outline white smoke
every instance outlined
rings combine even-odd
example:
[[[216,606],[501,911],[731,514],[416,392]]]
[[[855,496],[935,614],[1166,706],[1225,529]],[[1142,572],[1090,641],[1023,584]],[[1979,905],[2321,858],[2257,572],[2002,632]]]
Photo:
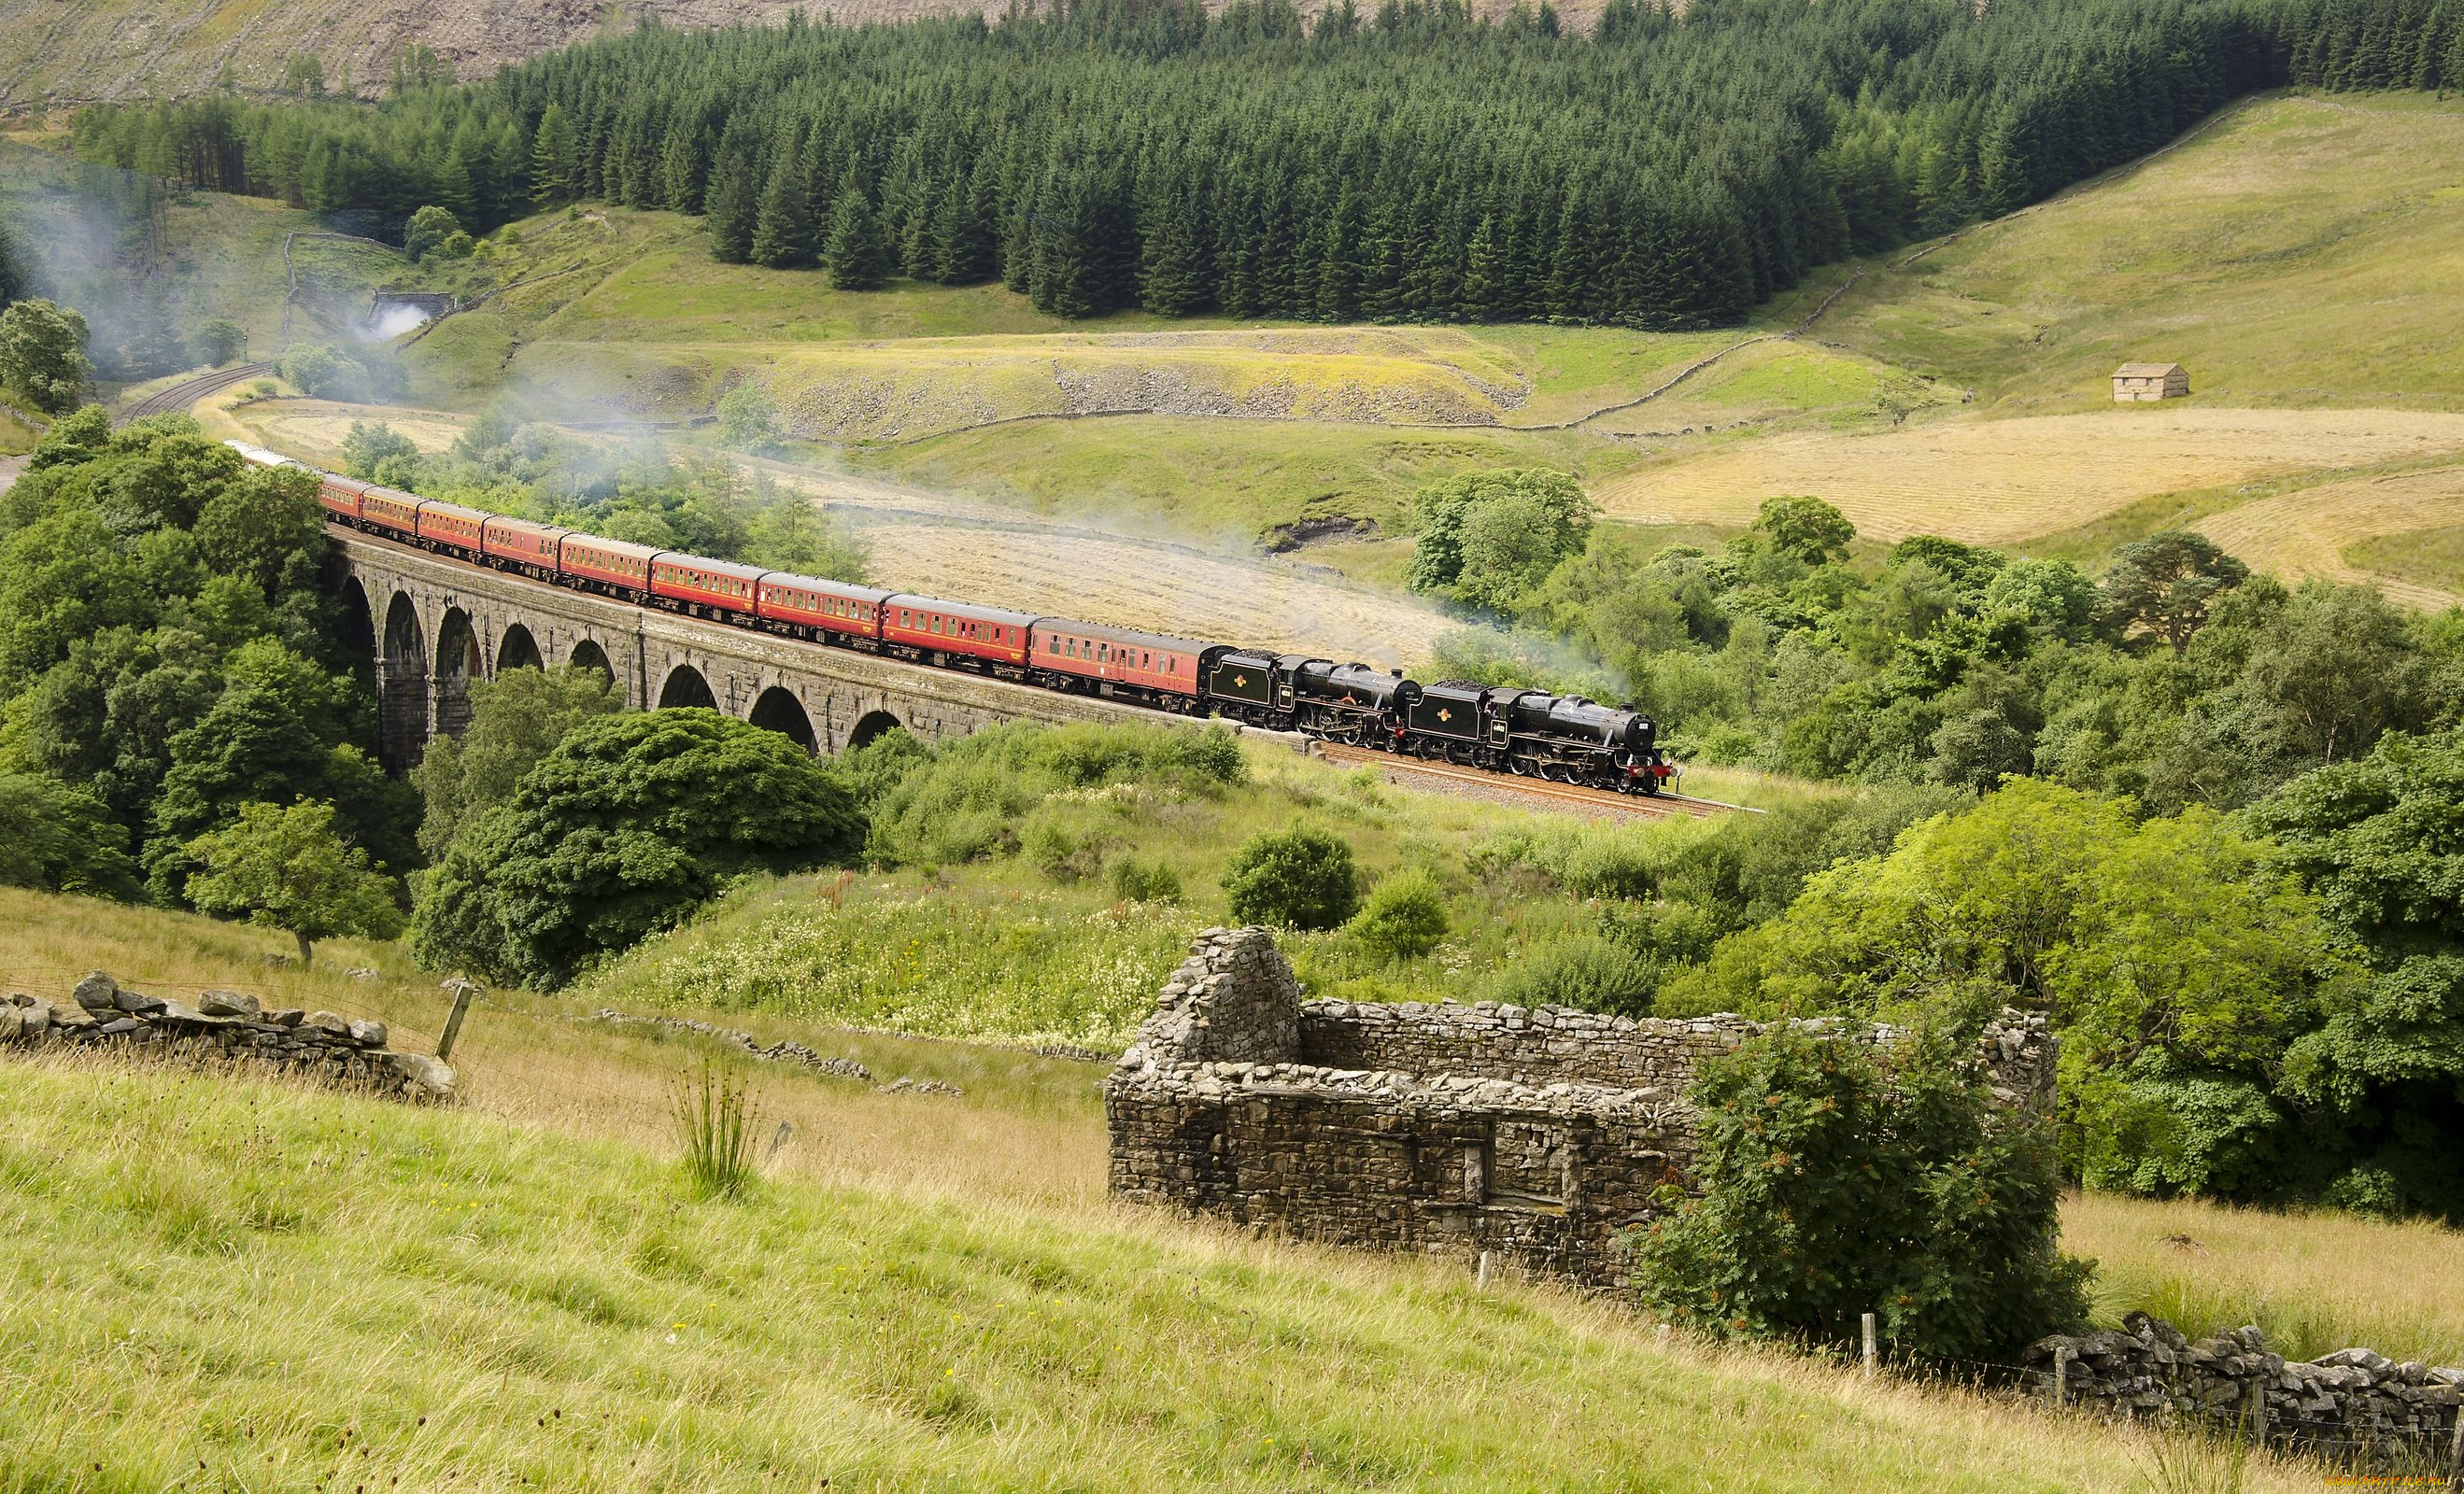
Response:
[[[416,304],[396,303],[376,314],[365,322],[361,336],[363,341],[384,342],[414,329],[431,319],[430,313]]]

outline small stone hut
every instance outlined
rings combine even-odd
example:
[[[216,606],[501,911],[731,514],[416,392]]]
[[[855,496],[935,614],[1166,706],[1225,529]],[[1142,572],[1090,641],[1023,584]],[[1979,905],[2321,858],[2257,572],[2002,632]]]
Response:
[[[1387,1005],[1308,999],[1265,929],[1206,931],[1105,1085],[1111,1194],[1124,1199],[1170,1205],[1319,1241],[1467,1258],[1484,1251],[1595,1287],[1623,1285],[1627,1267],[1617,1236],[1650,1217],[1661,1187],[1690,1190],[1699,1143],[1683,1095],[1699,1066],[1764,1029],[1739,1017],[1638,1021],[1551,1006],[1529,1009],[1493,1002]],[[2051,1105],[2055,1045],[2042,1017],[2013,1013],[1987,1037],[1983,1060],[2003,1103],[2037,1109]]]
[[[2187,370],[2181,364],[2168,363],[2126,363],[2117,369],[2111,379],[2115,403],[2149,402],[2186,396],[2190,392]]]

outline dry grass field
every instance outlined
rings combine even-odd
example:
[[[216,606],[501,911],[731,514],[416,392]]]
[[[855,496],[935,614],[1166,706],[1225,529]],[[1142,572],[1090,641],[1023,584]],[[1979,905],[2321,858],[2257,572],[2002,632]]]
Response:
[[[1778,493],[1811,493],[1837,504],[1868,535],[1888,540],[1925,532],[1974,542],[2013,544],[2102,516],[2149,498],[2464,452],[2464,414],[2402,410],[2290,410],[2203,407],[2189,404],[2121,407],[2090,413],[1990,420],[1946,420],[1882,431],[1780,435],[1648,462],[1595,486],[1595,494],[1610,515],[1643,522],[1748,523],[1762,498]]]
[[[708,411],[723,388],[749,378],[771,391],[790,435],[834,444],[896,441],[1023,418],[1155,413],[1392,424],[1492,425],[1529,399],[1529,378],[1501,350],[1449,329],[1393,330],[1329,328],[930,338],[848,343],[534,341],[519,351],[511,366],[515,385],[551,403],[605,404],[642,417],[672,419]]]
[[[2249,563],[2291,581],[2315,576],[2343,582],[2371,582],[2399,602],[2434,611],[2464,601],[2453,574],[2434,567],[2416,569],[2412,556],[2433,536],[2464,522],[2464,467],[2445,467],[2329,482],[2262,498],[2202,520],[2193,526]]]
[[[799,1487],[1407,1488],[1987,1490],[2316,1487],[2317,1469],[2262,1460],[2243,1470],[2124,1431],[1950,1392],[1869,1383],[1806,1360],[1661,1338],[1622,1309],[1510,1280],[1483,1293],[1448,1265],[1276,1244],[1104,1202],[1096,1066],[730,1016],[724,1022],[965,1088],[965,1096],[891,1095],[805,1072],[750,1071],[767,1175],[743,1201],[696,1201],[675,1175],[671,1086],[713,1049],[601,1026],[565,1002],[507,993],[481,1003],[457,1052],[470,1095],[459,1113],[415,1111],[269,1083],[75,1063],[0,1061],[0,1216],[32,1288],[0,1295],[0,1486],[97,1490],[173,1487],[742,1489]],[[390,1022],[400,1046],[426,1046],[443,999],[390,948],[333,942],[313,972],[267,968],[283,936],[171,914],[0,891],[0,970],[51,993],[97,964],[168,995],[219,985]],[[2231,1237],[2202,1215],[2187,1223],[2246,1281],[2295,1285],[2295,1255],[2373,1249],[2435,1270],[2446,1258],[2387,1226],[2303,1219]],[[2195,1484],[2164,1482],[2185,1459]]]

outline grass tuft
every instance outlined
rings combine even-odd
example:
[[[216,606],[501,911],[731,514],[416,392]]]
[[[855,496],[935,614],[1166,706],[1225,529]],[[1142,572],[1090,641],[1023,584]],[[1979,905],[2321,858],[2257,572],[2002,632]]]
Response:
[[[684,1172],[694,1196],[704,1199],[739,1197],[755,1181],[754,1139],[759,1121],[744,1083],[739,1077],[705,1059],[693,1075],[676,1083],[670,1101],[682,1149]]]

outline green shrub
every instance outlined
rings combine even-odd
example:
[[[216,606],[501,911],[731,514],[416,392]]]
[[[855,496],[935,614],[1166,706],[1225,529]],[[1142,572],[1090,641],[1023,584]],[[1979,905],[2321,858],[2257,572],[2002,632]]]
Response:
[[[1158,860],[1153,861],[1123,854],[1113,859],[1107,868],[1107,882],[1111,891],[1117,897],[1130,902],[1176,902],[1181,897],[1182,888],[1179,876],[1171,867]]]
[[[1661,976],[1657,964],[1610,938],[1589,935],[1542,946],[1500,970],[1492,981],[1489,994],[1495,1000],[1524,1006],[1554,1004],[1634,1017],[1649,1015]]]
[[[1632,1236],[1642,1297],[1655,1308],[1707,1333],[1848,1346],[1859,1339],[1861,1313],[1873,1311],[1893,1347],[1923,1353],[2007,1361],[2033,1340],[2083,1321],[2090,1266],[2057,1251],[2060,1179],[2049,1127],[1997,1111],[1956,1037],[1912,1032],[1881,1053],[1847,1037],[1781,1026],[1707,1064],[1690,1092],[1702,1146],[1695,1179],[1704,1191]]]
[[[1029,812],[1054,793],[1129,783],[1147,783],[1174,792],[1211,795],[1245,780],[1246,762],[1230,732],[1147,724],[1047,726],[1022,724],[990,729],[924,752],[891,781],[882,773],[867,854],[885,867],[958,864],[1017,849]],[[864,752],[885,751],[877,741]]]
[[[1442,890],[1434,876],[1424,868],[1415,868],[1383,879],[1373,889],[1359,913],[1347,926],[1355,942],[1370,953],[1389,961],[1424,956],[1445,937],[1450,929]]]
[[[1553,821],[1507,830],[1488,839],[1472,853],[1467,864],[1474,874],[1495,882],[1524,868],[1577,897],[1644,899],[1653,896],[1664,874],[1663,862],[1681,849],[1688,834],[1699,836],[1703,831],[1645,831],[1630,826]]]
[[[1285,831],[1260,833],[1240,847],[1231,858],[1222,880],[1234,922],[1307,930],[1327,930],[1345,923],[1360,908],[1357,874],[1350,846],[1337,835],[1303,825]]]
[[[837,774],[781,736],[708,710],[685,709],[593,717],[575,726],[517,784],[509,802],[466,824],[446,858],[426,879],[413,931],[415,954],[430,967],[459,967],[498,982],[558,987],[591,961],[676,924],[737,875],[806,868],[847,859],[864,835],[862,819]]]
[[[1109,837],[1080,831],[1052,811],[1060,806],[1048,802],[1031,812],[1019,831],[1021,853],[1047,877],[1065,885],[1073,885],[1098,873]]]

